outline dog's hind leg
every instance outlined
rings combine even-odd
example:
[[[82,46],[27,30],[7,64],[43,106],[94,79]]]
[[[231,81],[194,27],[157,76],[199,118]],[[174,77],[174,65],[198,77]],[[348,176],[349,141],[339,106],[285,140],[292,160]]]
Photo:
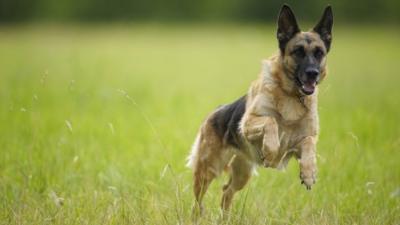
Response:
[[[228,183],[223,187],[223,196],[221,202],[221,207],[224,212],[228,211],[235,193],[243,188],[247,183],[251,176],[253,168],[253,163],[244,157],[239,155],[236,155],[231,164],[230,178]]]
[[[203,210],[202,200],[208,188],[212,181],[216,176],[214,174],[206,172],[207,171],[196,171],[194,174],[194,180],[193,189],[195,197],[195,203],[193,207],[193,212],[194,216],[196,216],[202,214]]]
[[[196,202],[193,208],[193,213],[199,215],[202,211],[202,201],[205,194],[209,186],[215,177],[221,174],[224,168],[229,161],[232,157],[231,150],[223,147],[222,139],[216,134],[214,130],[210,124],[206,123],[202,128],[192,151],[191,159],[191,164],[193,168],[193,176],[194,182],[193,189],[195,197]]]

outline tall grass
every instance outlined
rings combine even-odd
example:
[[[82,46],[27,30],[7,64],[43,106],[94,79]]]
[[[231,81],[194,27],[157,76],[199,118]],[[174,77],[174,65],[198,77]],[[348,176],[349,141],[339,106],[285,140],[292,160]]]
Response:
[[[277,51],[274,26],[206,26],[198,25],[174,26],[142,25],[137,24],[91,27],[73,27],[33,26],[0,28],[0,224],[189,224],[192,203],[191,172],[183,165],[198,128],[205,116],[218,105],[232,101],[246,92],[251,81],[255,79],[260,69],[260,61]],[[400,93],[398,87],[400,80],[398,65],[400,56],[400,32],[392,27],[349,27],[336,25],[332,50],[328,60],[330,73],[320,89],[321,136],[318,146],[319,181],[310,192],[300,185],[297,162],[291,162],[286,172],[282,172],[260,168],[259,173],[236,198],[228,224],[400,224]],[[206,211],[201,224],[219,224],[219,205],[222,184],[227,180],[222,176],[213,183],[205,199]]]

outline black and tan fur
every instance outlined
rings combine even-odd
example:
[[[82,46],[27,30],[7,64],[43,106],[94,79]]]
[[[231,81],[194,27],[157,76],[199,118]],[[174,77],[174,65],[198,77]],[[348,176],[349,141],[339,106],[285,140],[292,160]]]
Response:
[[[315,182],[317,169],[316,164],[316,143],[318,138],[319,126],[317,107],[317,95],[318,89],[316,85],[322,81],[326,75],[326,57],[331,45],[331,33],[333,21],[332,11],[330,5],[326,8],[320,21],[313,29],[307,32],[301,32],[297,24],[294,14],[288,6],[284,5],[279,13],[277,36],[280,50],[278,54],[268,59],[263,61],[261,73],[258,79],[253,82],[247,94],[232,103],[220,107],[210,114],[201,127],[192,149],[188,165],[193,168],[194,180],[195,208],[201,209],[203,197],[213,179],[219,175],[225,169],[229,170],[230,177],[228,183],[223,188],[223,194],[220,207],[225,210],[229,209],[234,194],[245,186],[252,174],[253,169],[260,165],[272,168],[284,168],[293,155],[299,160],[301,181],[309,190]]]

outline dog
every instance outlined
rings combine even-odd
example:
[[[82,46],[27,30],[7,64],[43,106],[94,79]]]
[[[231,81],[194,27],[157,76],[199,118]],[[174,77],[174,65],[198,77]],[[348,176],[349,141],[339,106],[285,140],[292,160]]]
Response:
[[[314,28],[306,32],[301,32],[294,14],[288,5],[283,5],[279,13],[277,24],[277,36],[279,47],[279,52],[267,60],[263,61],[260,75],[257,80],[252,83],[247,94],[230,104],[221,106],[209,115],[200,128],[188,159],[188,166],[193,169],[193,189],[195,197],[194,209],[203,210],[202,200],[211,182],[225,170],[230,174],[229,181],[223,187],[223,194],[221,202],[221,209],[225,211],[229,210],[234,194],[245,186],[252,175],[253,170],[258,166],[281,169],[285,168],[290,158],[294,157],[299,161],[301,183],[309,190],[316,181],[317,166],[316,161],[316,146],[319,130],[319,123],[317,103],[318,84],[326,77],[327,71],[326,65],[327,55],[331,47],[332,37],[333,15],[331,6],[326,7],[320,20]]]

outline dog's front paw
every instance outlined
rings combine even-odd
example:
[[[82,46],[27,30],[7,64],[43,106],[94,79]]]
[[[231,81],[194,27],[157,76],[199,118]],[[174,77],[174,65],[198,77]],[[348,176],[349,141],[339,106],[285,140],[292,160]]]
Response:
[[[268,152],[264,152],[263,165],[263,166],[267,168],[269,167],[273,168],[276,167],[276,163],[275,163],[277,156],[277,151],[266,151]]]
[[[301,162],[300,165],[300,176],[301,184],[304,184],[307,190],[311,190],[311,186],[316,183],[316,179],[317,171],[316,167],[315,162],[313,159],[311,162]]]
[[[300,173],[301,184],[305,185],[305,186],[307,190],[311,190],[312,185],[316,183],[316,173],[314,172],[310,175],[306,175],[305,173],[301,172]]]

